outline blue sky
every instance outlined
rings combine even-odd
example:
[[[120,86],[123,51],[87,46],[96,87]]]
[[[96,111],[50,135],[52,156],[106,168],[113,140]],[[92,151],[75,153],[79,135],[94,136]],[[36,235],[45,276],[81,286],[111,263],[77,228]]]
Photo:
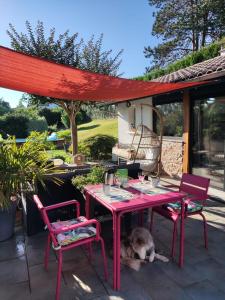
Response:
[[[116,54],[120,49],[124,49],[120,71],[124,73],[123,77],[130,78],[141,75],[145,72],[145,68],[149,63],[143,54],[144,46],[157,44],[157,39],[151,35],[153,20],[152,14],[154,9],[148,5],[148,0],[72,0],[41,0],[37,1],[25,0],[0,0],[0,44],[10,48],[10,40],[6,32],[9,23],[12,23],[19,32],[25,32],[25,21],[29,20],[33,26],[39,20],[43,21],[47,32],[52,27],[56,27],[56,33],[61,33],[69,29],[71,33],[78,32],[80,36],[86,40],[90,38],[92,34],[98,36],[102,33],[104,34],[103,45],[105,49],[112,49]],[[9,102],[12,107],[16,106],[22,94],[21,93],[0,88],[0,97]]]

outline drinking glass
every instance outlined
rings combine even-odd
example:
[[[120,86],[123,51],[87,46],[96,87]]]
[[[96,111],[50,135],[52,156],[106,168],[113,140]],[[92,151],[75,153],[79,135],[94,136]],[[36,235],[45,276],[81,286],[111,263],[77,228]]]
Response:
[[[103,191],[105,195],[109,195],[110,193],[110,185],[108,184],[103,184]]]
[[[145,176],[141,170],[139,173],[138,171],[138,177],[141,183],[145,182],[144,181]]]

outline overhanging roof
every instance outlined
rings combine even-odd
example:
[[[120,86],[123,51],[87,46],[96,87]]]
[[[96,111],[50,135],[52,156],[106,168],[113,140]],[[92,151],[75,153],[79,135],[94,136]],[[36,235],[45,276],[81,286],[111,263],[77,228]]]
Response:
[[[201,82],[168,83],[148,82],[133,80],[104,75],[82,70],[52,62],[45,59],[32,56],[15,51],[11,49],[0,46],[0,87],[11,89],[37,95],[67,100],[89,101],[100,102],[111,102],[113,103],[142,98],[171,92],[205,84]]]

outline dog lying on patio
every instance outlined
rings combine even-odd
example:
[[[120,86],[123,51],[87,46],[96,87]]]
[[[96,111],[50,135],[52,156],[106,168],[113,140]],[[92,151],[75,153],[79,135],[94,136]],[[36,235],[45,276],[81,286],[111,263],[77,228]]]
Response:
[[[150,233],[146,228],[142,227],[135,227],[132,231],[129,237],[125,239],[122,239],[121,244],[121,262],[124,264],[137,271],[140,269],[142,263],[153,262],[155,258],[164,262],[168,262],[169,260],[168,258],[155,252],[155,245],[152,237]]]

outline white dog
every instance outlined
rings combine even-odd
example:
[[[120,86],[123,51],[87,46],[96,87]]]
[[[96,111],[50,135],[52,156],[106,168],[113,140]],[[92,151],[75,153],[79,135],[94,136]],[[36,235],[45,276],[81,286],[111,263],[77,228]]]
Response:
[[[138,227],[133,229],[130,236],[126,240],[122,240],[121,245],[121,262],[138,271],[140,269],[141,263],[152,262],[153,262],[155,258],[160,260],[164,262],[168,262],[169,260],[168,258],[159,254],[155,252],[155,245],[152,237],[149,231],[145,228],[141,227]]]

